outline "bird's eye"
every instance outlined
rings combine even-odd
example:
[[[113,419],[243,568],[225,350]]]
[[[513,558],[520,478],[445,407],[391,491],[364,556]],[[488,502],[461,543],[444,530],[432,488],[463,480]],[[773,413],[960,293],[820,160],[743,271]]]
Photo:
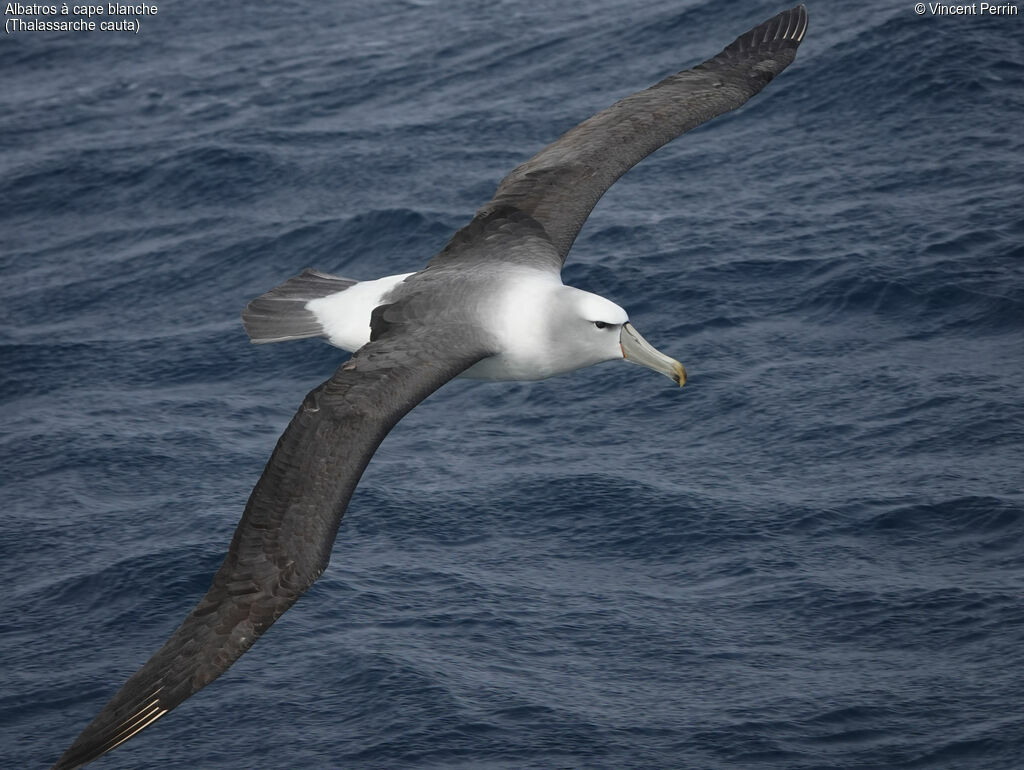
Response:
[[[594,324],[598,329],[603,329],[607,327],[608,325],[606,322],[602,321],[595,321]]]

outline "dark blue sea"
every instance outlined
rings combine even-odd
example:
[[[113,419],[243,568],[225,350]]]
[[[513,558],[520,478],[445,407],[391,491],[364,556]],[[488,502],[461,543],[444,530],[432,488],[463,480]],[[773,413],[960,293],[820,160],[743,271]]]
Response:
[[[116,768],[684,768],[688,770],[851,768],[1024,768],[1024,6],[1018,15],[917,15],[912,1],[809,2],[810,26],[795,63],[744,108],[697,129],[649,158],[608,191],[583,230],[564,272],[565,281],[619,302],[648,341],[685,363],[691,379],[684,389],[643,368],[613,363],[538,383],[452,382],[395,428],[368,468],[342,524],[329,570],[227,674],[94,766]],[[502,176],[568,128],[615,100],[706,58],[786,5],[769,2],[547,0],[213,3],[183,0],[141,18],[141,32],[19,32],[0,39],[0,711],[0,768],[48,768],[121,685],[165,640],[205,591],[273,445],[305,395],[347,356],[318,340],[251,346],[238,319],[245,302],[307,267],[362,279],[420,269],[491,194]]]

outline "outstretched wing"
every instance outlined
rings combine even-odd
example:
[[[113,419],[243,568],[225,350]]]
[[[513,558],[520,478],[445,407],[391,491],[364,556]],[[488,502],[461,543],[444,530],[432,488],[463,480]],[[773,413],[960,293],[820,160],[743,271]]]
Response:
[[[468,342],[460,349],[454,341],[403,327],[366,345],[306,398],[279,441],[248,502],[225,559],[206,595],[160,650],[129,679],[54,766],[52,770],[71,770],[87,763],[123,743],[219,676],[263,634],[325,570],[345,507],[365,467],[388,431],[411,409],[439,387],[487,355]]]
[[[493,198],[477,212],[474,222],[455,235],[433,264],[464,252],[458,247],[478,233],[481,220],[531,217],[546,233],[562,262],[551,265],[559,270],[580,229],[601,196],[626,171],[667,142],[717,116],[737,108],[761,90],[793,61],[807,27],[807,12],[802,4],[779,14],[740,37],[718,55],[693,68],[671,76],[645,90],[632,94],[576,126],[503,179]]]

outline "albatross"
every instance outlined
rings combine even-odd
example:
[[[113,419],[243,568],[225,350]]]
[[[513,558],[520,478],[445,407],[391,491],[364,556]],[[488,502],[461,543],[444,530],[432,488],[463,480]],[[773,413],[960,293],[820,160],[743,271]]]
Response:
[[[741,36],[716,56],[627,97],[579,124],[506,176],[492,197],[421,271],[360,282],[308,270],[250,302],[242,320],[253,343],[319,337],[354,354],[306,397],[282,435],[248,501],[223,562],[204,597],[162,647],[121,688],[53,766],[53,770],[71,770],[93,761],[141,732],[226,671],[324,572],[349,498],[380,442],[403,416],[449,380],[461,376],[487,380],[539,380],[611,360],[625,360],[647,367],[682,385],[687,377],[682,364],[652,347],[633,327],[625,310],[608,299],[562,284],[561,267],[582,225],[601,196],[627,170],[673,138],[748,101],[793,61],[808,24],[803,5],[784,11]]]

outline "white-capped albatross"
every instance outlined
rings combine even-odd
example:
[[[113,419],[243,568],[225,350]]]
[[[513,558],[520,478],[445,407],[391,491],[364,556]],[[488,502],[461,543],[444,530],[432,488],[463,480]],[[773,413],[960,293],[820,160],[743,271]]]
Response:
[[[223,673],[309,588],[327,566],[340,521],[359,478],[382,439],[403,416],[448,380],[462,375],[495,380],[533,380],[564,373],[604,361],[625,358],[684,383],[684,367],[646,343],[629,322],[626,312],[610,300],[563,285],[559,273],[574,239],[599,198],[628,169],[671,139],[746,102],[792,62],[808,25],[803,5],[787,10],[746,33],[713,58],[621,100],[576,126],[503,179],[495,194],[421,271],[362,283],[307,271],[250,303],[242,317],[254,343],[317,336],[355,352],[328,380],[309,393],[279,440],[247,504],[224,561],[205,596],[164,645],[124,685],[52,768],[70,770],[92,761],[139,733]]]

